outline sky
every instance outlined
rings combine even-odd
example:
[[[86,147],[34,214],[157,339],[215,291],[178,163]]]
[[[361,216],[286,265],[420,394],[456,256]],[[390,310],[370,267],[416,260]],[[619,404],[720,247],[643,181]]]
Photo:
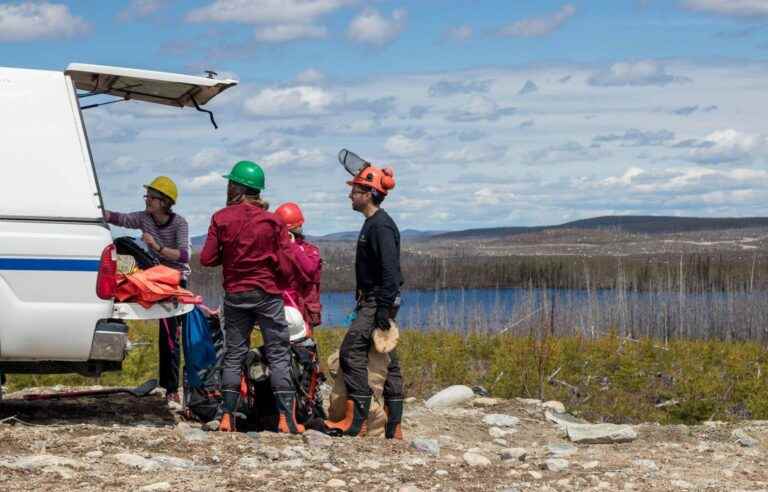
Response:
[[[286,201],[296,201],[306,213],[306,233],[319,234],[358,229],[363,219],[350,208],[346,173],[336,160],[339,149],[348,148],[376,165],[393,167],[397,184],[383,204],[402,229],[440,230],[554,224],[602,215],[666,215],[712,217],[765,216],[768,177],[768,0],[593,0],[586,1],[382,0],[132,0],[128,1],[0,2],[0,65],[61,71],[74,62],[139,68],[198,75],[209,69],[240,82],[207,104],[221,127],[215,131],[203,113],[138,102],[123,102],[83,112],[106,208],[126,212],[143,208],[143,185],[159,174],[176,180],[181,191],[176,211],[187,218],[193,235],[205,234],[212,213],[225,204],[226,182],[222,177],[239,159],[260,162],[267,175],[264,195],[274,207]]]

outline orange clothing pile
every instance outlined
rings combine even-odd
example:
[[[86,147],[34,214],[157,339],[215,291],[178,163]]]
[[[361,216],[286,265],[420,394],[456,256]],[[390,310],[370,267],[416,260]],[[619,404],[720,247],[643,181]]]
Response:
[[[141,270],[128,274],[118,273],[117,286],[115,297],[119,302],[135,302],[148,309],[155,303],[175,299],[182,303],[189,304],[202,304],[202,297],[180,287],[181,274],[178,270],[162,265],[158,265],[145,270]]]

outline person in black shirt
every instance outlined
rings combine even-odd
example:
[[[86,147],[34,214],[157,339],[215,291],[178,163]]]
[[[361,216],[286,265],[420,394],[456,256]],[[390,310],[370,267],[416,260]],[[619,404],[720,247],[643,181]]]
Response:
[[[343,340],[340,351],[340,363],[348,396],[345,418],[339,422],[326,421],[326,426],[345,435],[364,435],[366,428],[366,423],[373,393],[368,383],[368,354],[372,345],[372,336],[374,329],[389,330],[390,320],[395,318],[400,304],[400,290],[403,280],[400,265],[400,235],[397,225],[380,205],[390,189],[394,188],[393,171],[388,168],[383,170],[369,165],[361,170],[348,184],[352,186],[349,196],[354,210],[363,214],[366,219],[358,237],[355,266],[357,287],[357,298],[356,315]],[[388,416],[385,433],[386,438],[402,439],[401,423],[403,408],[403,386],[401,370],[396,353],[392,350],[384,388],[385,410]]]

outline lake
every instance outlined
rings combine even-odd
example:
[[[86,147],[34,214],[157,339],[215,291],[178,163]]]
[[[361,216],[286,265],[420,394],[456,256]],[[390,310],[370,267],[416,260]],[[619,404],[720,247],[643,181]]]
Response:
[[[733,339],[768,339],[768,293],[763,291],[686,293],[670,292],[637,292],[613,290],[588,291],[584,290],[507,288],[503,289],[473,289],[409,290],[402,293],[402,304],[398,319],[400,325],[407,328],[496,331],[502,330],[517,334],[526,334],[544,327],[552,334],[597,336],[612,331],[632,337],[651,336],[662,338],[691,337]],[[345,326],[347,317],[354,306],[353,292],[322,294],[324,326]]]

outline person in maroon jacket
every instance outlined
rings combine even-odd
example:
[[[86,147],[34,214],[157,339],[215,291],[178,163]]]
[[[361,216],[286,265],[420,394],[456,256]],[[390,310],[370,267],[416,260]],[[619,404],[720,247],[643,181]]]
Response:
[[[279,415],[278,428],[280,432],[301,433],[305,428],[295,421],[296,393],[290,373],[290,349],[289,334],[281,295],[291,275],[302,274],[295,266],[289,232],[281,220],[267,210],[259,195],[264,186],[264,174],[260,166],[250,161],[239,161],[225,178],[229,180],[227,194],[227,207],[216,212],[212,217],[206,241],[200,255],[200,263],[204,266],[223,266],[225,332],[226,340],[222,379],[223,407],[224,413],[218,430],[229,432],[237,430],[234,415],[238,403],[242,365],[249,349],[252,329],[258,322],[264,342],[265,355],[271,371],[270,380],[277,402]]]
[[[319,248],[305,239],[302,228],[305,221],[302,211],[296,203],[288,202],[279,206],[275,211],[275,215],[285,223],[292,237],[292,244],[296,261],[307,278],[305,282],[296,275],[289,280],[289,287],[286,292],[296,303],[310,329],[308,336],[312,336],[311,329],[321,323],[320,282],[322,263]]]

